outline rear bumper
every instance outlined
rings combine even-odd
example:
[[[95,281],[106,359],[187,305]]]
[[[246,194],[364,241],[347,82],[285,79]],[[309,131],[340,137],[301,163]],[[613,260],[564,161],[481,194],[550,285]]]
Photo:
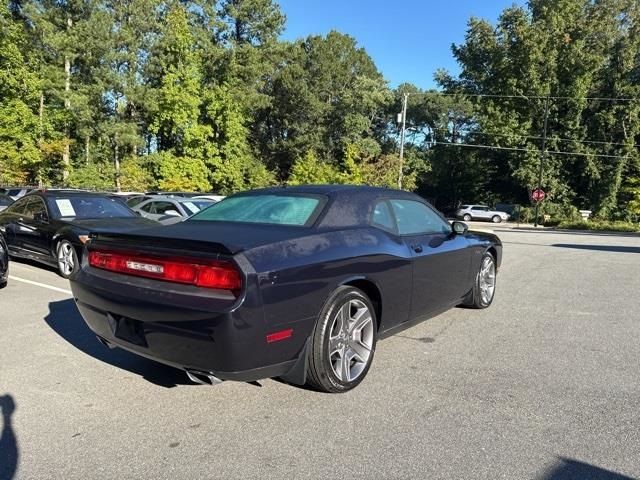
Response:
[[[89,328],[109,346],[116,346],[142,356],[177,368],[211,374],[222,380],[250,381],[286,375],[296,364],[298,358],[303,352],[307,334],[302,327],[309,322],[294,322],[288,325],[266,326],[257,288],[249,288],[239,301],[226,299],[191,288],[138,278],[134,279],[89,268],[85,265],[71,281],[71,287],[78,308]],[[270,344],[266,342],[266,334],[286,328],[294,328],[293,336],[286,340]]]

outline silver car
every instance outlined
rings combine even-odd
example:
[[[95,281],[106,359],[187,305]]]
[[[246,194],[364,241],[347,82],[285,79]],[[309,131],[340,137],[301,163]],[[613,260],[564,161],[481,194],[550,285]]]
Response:
[[[499,223],[506,221],[510,218],[509,214],[491,209],[485,205],[462,205],[456,212],[456,217],[465,221],[478,220],[487,221],[491,221],[494,223]]]
[[[180,222],[216,202],[209,200],[196,200],[191,198],[162,196],[154,196],[134,206],[132,210],[144,217],[152,219],[166,225]]]

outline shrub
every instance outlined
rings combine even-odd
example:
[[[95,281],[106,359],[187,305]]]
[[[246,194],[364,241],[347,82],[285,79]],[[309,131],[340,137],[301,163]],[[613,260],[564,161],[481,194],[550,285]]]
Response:
[[[607,231],[624,232],[640,232],[640,224],[620,221],[584,221],[564,221],[559,223],[557,227],[561,229],[578,230]]]

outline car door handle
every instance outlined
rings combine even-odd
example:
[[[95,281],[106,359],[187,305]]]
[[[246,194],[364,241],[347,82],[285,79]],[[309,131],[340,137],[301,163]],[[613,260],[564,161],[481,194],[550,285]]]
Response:
[[[417,253],[421,253],[423,252],[423,248],[421,244],[413,244],[415,245],[411,245],[412,250]]]

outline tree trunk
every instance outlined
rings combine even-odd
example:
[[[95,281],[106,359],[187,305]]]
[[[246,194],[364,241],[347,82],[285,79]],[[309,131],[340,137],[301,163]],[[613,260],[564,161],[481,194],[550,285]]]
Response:
[[[88,165],[90,162],[90,138],[88,135],[85,139],[85,163]]]
[[[44,92],[41,91],[40,95],[39,114],[39,144],[41,150],[44,142]],[[39,188],[43,188],[42,175],[42,166],[40,165],[38,169],[37,180]]]
[[[121,192],[120,173],[120,167],[119,150],[119,146],[117,142],[117,138],[116,136],[116,141],[114,149],[114,153],[115,175],[115,184],[117,192]]]
[[[70,159],[70,129],[68,123],[65,127],[65,139],[64,148],[62,156],[63,170],[63,182],[65,185],[69,175]],[[65,98],[64,102],[65,110],[70,110],[71,105],[69,96],[71,84],[71,59],[67,54],[64,59],[65,79]],[[68,16],[67,21],[67,31],[72,27],[73,23],[72,19]]]

